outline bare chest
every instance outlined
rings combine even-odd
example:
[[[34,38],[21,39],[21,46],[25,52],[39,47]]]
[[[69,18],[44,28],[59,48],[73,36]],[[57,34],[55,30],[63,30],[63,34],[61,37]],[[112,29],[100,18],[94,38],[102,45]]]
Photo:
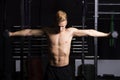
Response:
[[[48,35],[50,43],[53,45],[61,45],[70,44],[71,43],[72,35],[71,37],[70,33],[65,32],[63,33],[53,34],[49,34],[49,37]]]

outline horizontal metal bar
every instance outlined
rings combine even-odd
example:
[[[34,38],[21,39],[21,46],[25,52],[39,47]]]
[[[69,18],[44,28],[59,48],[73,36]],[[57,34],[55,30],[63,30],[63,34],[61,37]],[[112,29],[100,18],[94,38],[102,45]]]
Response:
[[[22,26],[12,26],[15,28],[20,28]]]
[[[82,53],[83,51],[72,51],[74,53]],[[84,52],[84,53],[88,53],[88,51],[84,51]]]
[[[48,45],[32,45],[32,47],[38,47],[36,48],[43,47],[48,47]]]
[[[85,58],[87,58],[91,59],[95,58],[95,56],[85,56]],[[96,57],[98,58],[100,57],[98,56]]]
[[[98,12],[98,14],[120,14],[120,12]]]
[[[72,48],[72,50],[82,50],[83,48],[76,48]],[[88,50],[88,48],[84,48],[84,49],[84,50]]]
[[[22,57],[20,56],[13,56],[13,58],[16,58],[20,59]],[[23,58],[27,58],[27,56],[23,56]]]
[[[103,5],[108,6],[106,5],[115,6],[120,6],[120,3],[100,3],[97,5]]]
[[[83,46],[83,45],[72,45],[74,48],[74,46],[77,47]],[[85,45],[84,46],[88,46],[89,45]]]
[[[119,7],[120,3],[100,3],[97,5],[118,5]],[[96,3],[88,3],[88,5],[92,5]]]
[[[83,42],[84,41],[75,41],[71,42],[73,43],[80,43],[78,44],[82,43],[83,43]],[[87,41],[85,41],[84,42],[85,43],[87,43]]]

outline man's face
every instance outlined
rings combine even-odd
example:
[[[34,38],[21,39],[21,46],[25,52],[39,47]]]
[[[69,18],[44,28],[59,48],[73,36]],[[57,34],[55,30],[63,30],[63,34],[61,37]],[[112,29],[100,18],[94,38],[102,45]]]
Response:
[[[58,22],[58,26],[61,27],[66,27],[67,23],[67,20],[62,21]]]

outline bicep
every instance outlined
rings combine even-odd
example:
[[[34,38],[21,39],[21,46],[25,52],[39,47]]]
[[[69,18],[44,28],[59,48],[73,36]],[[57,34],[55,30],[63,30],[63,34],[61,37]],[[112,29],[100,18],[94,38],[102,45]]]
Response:
[[[44,34],[44,31],[41,29],[34,29],[30,30],[30,35],[35,36],[40,36]]]
[[[86,30],[75,29],[73,33],[73,36],[77,36],[80,37],[84,36],[88,36],[89,32],[90,31]]]

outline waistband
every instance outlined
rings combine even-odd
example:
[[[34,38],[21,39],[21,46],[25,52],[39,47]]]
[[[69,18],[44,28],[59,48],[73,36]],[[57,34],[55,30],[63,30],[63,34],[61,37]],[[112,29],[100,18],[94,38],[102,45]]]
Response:
[[[55,66],[49,65],[49,67],[58,69],[59,67],[59,69],[66,68],[70,67],[69,63],[68,65],[62,66]]]

